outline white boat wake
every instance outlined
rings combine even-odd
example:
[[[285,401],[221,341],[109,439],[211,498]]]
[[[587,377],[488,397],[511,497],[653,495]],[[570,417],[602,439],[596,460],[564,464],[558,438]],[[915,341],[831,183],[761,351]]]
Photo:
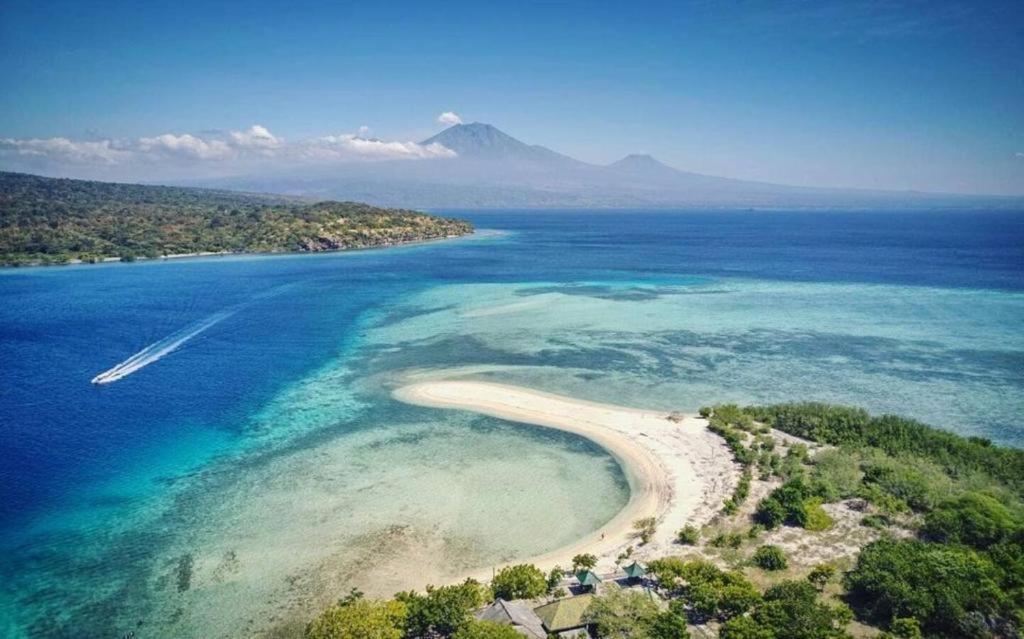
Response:
[[[219,312],[190,325],[146,347],[110,369],[99,374],[90,381],[94,384],[108,384],[119,380],[166,356],[177,349],[189,340],[230,316],[234,314],[235,310],[228,310]]]

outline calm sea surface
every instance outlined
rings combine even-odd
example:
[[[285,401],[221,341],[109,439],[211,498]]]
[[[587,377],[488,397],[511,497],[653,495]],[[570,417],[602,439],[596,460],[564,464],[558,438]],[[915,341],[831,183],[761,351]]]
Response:
[[[314,609],[359,583],[388,593],[388,573],[404,562],[437,560],[437,577],[556,548],[601,525],[629,498],[620,472],[607,454],[579,438],[467,414],[401,406],[387,392],[407,370],[463,368],[463,374],[637,406],[692,410],[703,404],[819,399],[904,414],[951,430],[1021,447],[1024,439],[1024,213],[773,213],[521,212],[457,213],[487,230],[469,238],[404,248],[343,254],[243,257],[0,271],[0,636],[237,636],[273,626],[293,631]],[[89,381],[125,361],[108,385]],[[379,553],[382,538],[394,552]]]

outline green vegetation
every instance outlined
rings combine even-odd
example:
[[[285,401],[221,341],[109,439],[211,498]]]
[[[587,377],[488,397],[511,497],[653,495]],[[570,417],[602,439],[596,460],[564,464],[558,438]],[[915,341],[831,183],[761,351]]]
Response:
[[[597,557],[592,554],[586,553],[575,555],[572,559],[572,564],[573,572],[578,572],[581,570],[591,570],[597,565]]]
[[[426,595],[411,591],[396,594],[395,599],[404,605],[406,611],[404,633],[408,637],[421,637],[439,634],[447,636],[463,628],[471,619],[471,611],[490,600],[490,591],[474,580],[468,579],[460,585],[436,587],[427,586]]]
[[[361,600],[344,601],[326,610],[307,626],[305,634],[308,639],[399,639],[403,637],[407,609],[403,603],[394,600],[383,602]]]
[[[845,639],[853,635],[911,639],[938,637],[1005,639],[1019,637],[1024,623],[1024,504],[1021,499],[1020,469],[996,466],[1023,462],[1022,453],[978,440],[967,440],[895,417],[874,418],[861,411],[818,403],[757,408],[716,407],[707,411],[711,428],[722,435],[745,472],[747,491],[756,480],[771,480],[771,492],[761,483],[756,494],[768,494],[753,508],[727,507],[703,542],[697,527],[685,526],[676,537],[692,551],[715,560],[663,556],[645,565],[655,595],[639,589],[621,590],[606,581],[584,614],[599,639],[687,639],[690,625],[701,625],[701,635],[724,639]],[[385,639],[514,639],[507,628],[472,620],[470,611],[495,595],[508,599],[550,597],[564,573],[556,568],[548,577],[531,565],[519,565],[498,572],[489,590],[474,582],[400,595],[392,602],[364,602],[356,590],[309,625],[308,636]],[[832,563],[804,565],[817,534],[827,544],[858,537],[862,548],[827,556]],[[573,558],[573,570],[595,568],[598,559],[583,553]],[[809,438],[811,447],[778,437],[770,428]],[[654,520],[634,525],[640,537],[653,535]],[[748,540],[764,535],[772,542],[750,551]],[[854,616],[875,629],[850,626]],[[845,499],[845,505],[822,507]]]
[[[1024,451],[996,446],[985,440],[961,437],[895,416],[872,417],[862,410],[823,404],[805,403],[743,409],[751,419],[790,434],[837,447],[808,459],[809,467],[797,469],[786,482],[758,504],[755,518],[768,528],[785,524],[819,531],[833,524],[820,504],[856,497],[872,505],[876,512],[865,513],[860,524],[880,531],[899,525],[917,535],[911,539],[882,538],[863,547],[853,568],[843,579],[847,599],[863,620],[889,629],[893,636],[923,636],[992,637],[1016,636],[1024,621]],[[821,590],[830,578],[814,569],[807,580]]]
[[[496,596],[507,600],[518,599],[530,599],[542,596],[548,590],[548,580],[544,573],[530,563],[504,567],[493,578],[491,586]]]
[[[814,567],[807,576],[807,581],[813,585],[818,591],[822,591],[834,578],[836,573],[836,568],[829,564],[821,564]]]
[[[199,189],[121,184],[49,178],[0,171],[0,265],[49,264],[119,258],[126,260],[190,253],[316,251],[376,247],[470,233],[473,227],[466,222],[431,216],[407,210],[383,209],[356,203],[323,202],[314,204],[288,198]]]
[[[820,602],[816,591],[808,582],[784,581],[770,588],[766,591],[760,604],[755,607],[750,617],[737,617],[723,624],[720,635],[721,639],[821,639],[850,637],[843,628],[852,618],[849,609],[841,605],[829,605]]]
[[[987,558],[967,547],[927,543],[917,540],[883,540],[868,545],[862,550],[855,569],[846,575],[845,582],[851,601],[868,619],[885,625],[899,618],[914,618],[928,631],[947,636],[958,636],[972,616],[1004,622],[1019,616],[1021,610],[1013,611],[1012,593],[1004,591],[1001,585],[1006,576]]]
[[[677,540],[680,544],[687,545],[694,545],[698,543],[700,535],[700,531],[695,527],[691,525],[687,525],[678,531],[677,536]]]
[[[642,591],[621,589],[612,584],[605,587],[603,594],[594,598],[584,616],[587,622],[593,624],[599,637],[627,639],[646,639],[651,636],[650,632],[659,616],[659,609],[654,600]]]
[[[777,546],[773,545],[761,545],[755,552],[752,558],[753,563],[764,570],[773,571],[783,570],[787,568],[788,562],[783,550]]]
[[[985,440],[977,438],[966,438],[930,427],[914,420],[888,415],[874,418],[861,409],[817,403],[796,403],[746,409],[751,416],[783,432],[816,442],[856,449],[876,449],[896,458],[908,456],[933,462],[948,476],[965,478],[975,475],[985,476],[1013,490],[1019,497],[1024,495],[1024,451],[996,446]],[[912,468],[916,464],[905,464]]]
[[[657,520],[653,517],[648,517],[637,520],[633,523],[633,527],[641,541],[641,545],[649,542],[655,533],[656,531]]]

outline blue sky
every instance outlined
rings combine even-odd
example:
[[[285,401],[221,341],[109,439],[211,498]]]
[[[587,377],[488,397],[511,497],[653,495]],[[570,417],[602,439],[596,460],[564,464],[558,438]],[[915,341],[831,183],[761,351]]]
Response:
[[[591,162],[606,163],[632,152],[647,152],[678,168],[712,174],[794,184],[1024,194],[1024,2],[928,1],[687,1],[668,3],[361,3],[21,2],[6,0],[0,5],[0,166],[19,169],[22,156],[47,154],[51,173],[90,175],[89,162],[99,161],[74,144],[109,141],[115,150],[144,148],[191,152],[199,144],[264,127],[275,143],[358,133],[397,143],[416,142],[440,130],[437,114],[451,110],[467,121],[487,121],[515,136]],[[200,147],[212,157],[218,148]]]

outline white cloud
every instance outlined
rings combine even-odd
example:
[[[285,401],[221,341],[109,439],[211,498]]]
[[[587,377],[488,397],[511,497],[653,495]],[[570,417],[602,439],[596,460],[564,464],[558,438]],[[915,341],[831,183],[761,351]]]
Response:
[[[34,158],[55,158],[73,162],[108,164],[116,164],[126,159],[131,155],[130,151],[118,147],[117,142],[110,140],[77,142],[63,137],[45,139],[20,139],[4,138],[0,139],[0,157],[10,155]]]
[[[1024,159],[1024,152],[1016,152],[1015,155],[1015,157]]]
[[[62,137],[43,139],[0,138],[0,167],[5,169],[44,172],[67,175],[94,175],[157,178],[164,174],[204,177],[214,174],[236,174],[250,171],[286,169],[306,165],[395,160],[426,160],[455,157],[455,152],[439,144],[422,145],[411,141],[384,141],[362,137],[370,132],[368,127],[360,127],[359,134],[340,134],[293,141],[287,141],[271,133],[266,127],[257,124],[243,131],[209,132],[196,135],[167,133],[132,139],[106,139],[94,141],[77,141]]]
[[[440,114],[437,119],[438,123],[450,126],[460,124],[463,122],[460,116],[451,111],[447,111]]]
[[[165,154],[194,158],[202,160],[214,160],[226,158],[233,154],[233,150],[229,144],[221,140],[207,140],[188,134],[179,135],[169,134],[163,134],[155,137],[139,138],[132,146],[133,150],[139,155],[147,156]]]
[[[366,159],[377,159],[381,160],[396,159],[422,159],[455,157],[455,152],[439,144],[422,145],[414,142],[401,142],[397,141],[387,142],[375,139],[366,139],[352,134],[343,134],[332,136],[326,136],[318,140],[323,144],[320,148],[339,157],[349,157],[354,156]]]
[[[273,135],[264,127],[260,125],[254,125],[246,131],[242,132],[231,132],[230,136],[233,142],[236,146],[250,148],[276,148],[282,144],[283,140]]]

